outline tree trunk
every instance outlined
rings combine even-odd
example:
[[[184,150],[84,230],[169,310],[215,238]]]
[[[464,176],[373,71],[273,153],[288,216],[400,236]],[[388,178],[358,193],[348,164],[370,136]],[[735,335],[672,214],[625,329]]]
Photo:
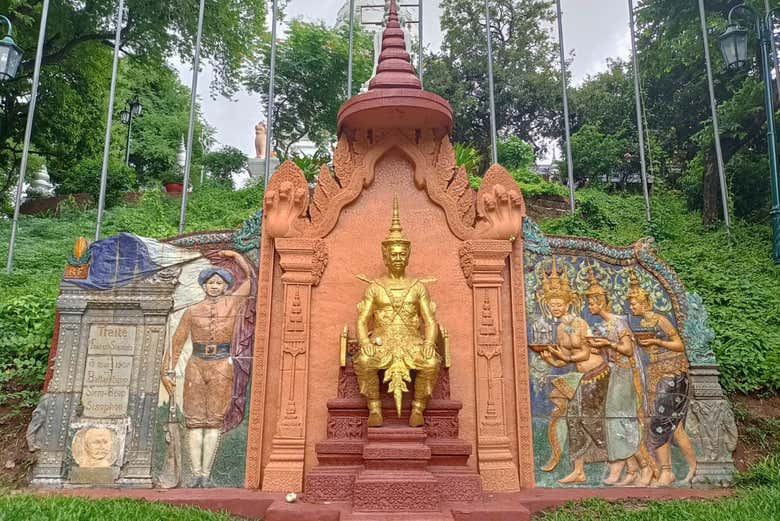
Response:
[[[714,150],[709,150],[705,155],[705,167],[702,182],[702,224],[706,226],[711,225],[721,219],[721,203],[718,164]]]

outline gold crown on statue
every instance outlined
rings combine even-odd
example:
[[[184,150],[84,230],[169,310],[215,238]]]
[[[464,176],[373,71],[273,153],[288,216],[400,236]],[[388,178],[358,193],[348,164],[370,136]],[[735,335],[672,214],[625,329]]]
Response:
[[[411,244],[410,240],[403,234],[403,230],[401,226],[399,212],[397,193],[394,197],[392,222],[389,231],[388,235],[382,242],[383,248],[387,248],[390,246],[398,244],[409,247]]]
[[[574,292],[569,281],[568,274],[564,267],[559,274],[557,267],[556,260],[553,256],[552,263],[552,270],[549,275],[545,272],[542,279],[542,297],[547,303],[552,299],[561,299],[567,302],[571,301],[574,296]]]
[[[602,295],[606,297],[607,291],[599,282],[594,270],[593,265],[588,267],[588,279],[589,287],[585,290],[584,294],[589,297],[591,296]]]
[[[650,296],[649,292],[642,287],[636,274],[632,269],[629,273],[630,283],[628,294],[628,298],[636,298],[640,300],[650,300]]]

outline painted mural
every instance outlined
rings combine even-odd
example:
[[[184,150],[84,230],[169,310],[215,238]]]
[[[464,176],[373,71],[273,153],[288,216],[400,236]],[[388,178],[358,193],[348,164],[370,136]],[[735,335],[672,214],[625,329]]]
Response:
[[[566,244],[567,238],[550,238],[553,247],[526,252],[526,299],[528,315],[529,362],[537,486],[670,486],[690,483],[696,469],[696,455],[685,427],[689,403],[689,364],[680,324],[683,303],[674,289],[676,280],[666,280],[640,263],[632,249],[614,249],[614,257],[599,249],[600,243],[579,239],[575,249]]]
[[[247,394],[251,368],[255,313],[256,267],[239,252],[229,249],[207,250],[201,257],[183,266],[173,298],[174,304],[167,323],[166,345],[160,368],[161,385],[159,399],[157,447],[153,473],[160,486],[165,488],[182,487],[195,488],[221,486],[240,486],[243,482],[246,433]]]

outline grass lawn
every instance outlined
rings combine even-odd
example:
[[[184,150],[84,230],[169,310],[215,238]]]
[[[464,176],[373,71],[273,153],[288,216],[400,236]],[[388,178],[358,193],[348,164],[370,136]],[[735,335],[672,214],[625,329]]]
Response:
[[[597,499],[591,499],[578,503],[573,503],[555,511],[539,514],[533,518],[540,521],[713,521],[780,521],[780,486],[765,486],[737,490],[733,496],[716,500],[678,500],[646,502],[629,501],[618,503],[611,503]]]
[[[63,496],[46,497],[25,495],[0,497],[0,521],[133,521],[138,520],[149,521],[166,520],[189,521],[233,521],[238,519],[227,515],[209,512],[192,507],[175,507],[153,502],[127,499],[103,499],[97,500]]]

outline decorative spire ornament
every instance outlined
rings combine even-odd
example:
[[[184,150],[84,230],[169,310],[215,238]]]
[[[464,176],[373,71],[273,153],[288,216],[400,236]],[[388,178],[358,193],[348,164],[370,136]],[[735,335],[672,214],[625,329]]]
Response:
[[[398,13],[398,3],[394,0],[389,5],[386,25],[382,35],[382,43],[377,65],[376,75],[370,80],[367,92],[352,97],[340,108],[338,116],[338,133],[345,129],[389,128],[400,129],[442,129],[448,133],[453,129],[453,113],[450,104],[438,95],[423,90],[421,82],[411,62],[411,58],[406,48],[406,44]]]
[[[640,282],[634,270],[629,271],[629,277],[630,281],[629,285],[628,298],[636,298],[642,301],[650,301],[650,296],[649,292],[642,287]]]
[[[552,260],[552,270],[549,275],[545,272],[542,279],[541,297],[546,303],[553,299],[561,299],[567,302],[571,302],[574,298],[575,294],[571,286],[568,275],[565,268],[558,272],[555,256]]]
[[[397,194],[394,196],[393,211],[393,215],[391,224],[388,235],[382,243],[383,248],[386,248],[392,245],[400,244],[408,246],[411,244],[410,240],[404,235],[400,220],[400,215]]]

